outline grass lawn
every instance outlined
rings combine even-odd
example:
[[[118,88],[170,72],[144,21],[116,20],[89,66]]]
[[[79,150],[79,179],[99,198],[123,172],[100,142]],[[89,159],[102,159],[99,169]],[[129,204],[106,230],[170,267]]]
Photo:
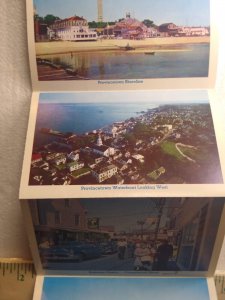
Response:
[[[179,160],[183,160],[184,159],[182,155],[177,151],[175,143],[168,141],[164,141],[163,143],[162,141],[161,148],[163,152],[172,156]]]
[[[204,157],[202,157],[202,152],[197,149],[189,148],[183,146],[179,146],[179,147],[182,152],[183,153],[189,157],[195,160],[199,160]]]

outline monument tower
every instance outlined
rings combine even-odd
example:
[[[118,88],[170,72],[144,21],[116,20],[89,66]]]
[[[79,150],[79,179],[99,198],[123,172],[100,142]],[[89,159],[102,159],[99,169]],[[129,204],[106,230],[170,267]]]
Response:
[[[103,22],[103,5],[102,0],[97,0],[98,10],[98,22],[101,22],[99,23]]]

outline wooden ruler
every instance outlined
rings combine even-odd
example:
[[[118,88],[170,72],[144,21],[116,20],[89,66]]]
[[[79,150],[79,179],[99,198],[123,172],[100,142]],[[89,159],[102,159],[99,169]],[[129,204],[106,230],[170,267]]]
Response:
[[[35,275],[34,266],[32,262],[19,259],[0,259],[0,300],[32,300],[35,281]]]
[[[34,266],[31,261],[27,261],[15,259],[4,260],[0,259],[0,300],[32,300],[35,281],[35,275]],[[218,296],[218,300],[225,300],[225,274],[221,275],[217,274],[215,277],[215,284]]]
[[[225,300],[225,274],[221,275],[220,274],[216,274],[215,277],[215,284],[217,292],[218,298],[218,300]]]

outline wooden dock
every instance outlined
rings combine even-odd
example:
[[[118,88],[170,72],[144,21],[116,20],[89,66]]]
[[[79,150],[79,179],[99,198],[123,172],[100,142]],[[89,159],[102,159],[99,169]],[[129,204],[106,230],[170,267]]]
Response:
[[[76,74],[72,74],[66,71],[65,69],[61,68],[54,68],[49,65],[45,65],[39,64],[37,66],[38,73],[38,77],[39,81],[46,81],[69,80],[88,80],[88,78],[85,78],[80,76]]]

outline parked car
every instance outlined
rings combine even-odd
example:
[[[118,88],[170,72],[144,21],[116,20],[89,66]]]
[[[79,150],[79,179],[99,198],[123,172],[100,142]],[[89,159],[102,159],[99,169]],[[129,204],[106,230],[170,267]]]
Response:
[[[60,246],[53,246],[48,248],[43,248],[39,249],[40,255],[41,256],[43,260],[50,261],[57,261],[64,260],[62,261],[69,260],[73,259],[73,258],[71,254],[68,249],[65,248]]]
[[[74,241],[66,241],[68,242],[63,242],[62,244],[55,246],[53,246],[47,249],[41,249],[42,253],[46,260],[59,260],[80,261],[97,258],[101,256],[101,252],[99,247],[93,244],[84,242]]]
[[[97,258],[101,256],[101,252],[99,247],[94,244],[86,242],[76,241],[67,241],[62,244],[63,248],[67,250],[73,258],[73,259],[77,261],[81,261],[89,259]]]
[[[113,254],[117,252],[118,248],[116,243],[112,241],[108,241],[110,242],[104,242],[100,244],[100,249],[102,254],[105,255]]]

